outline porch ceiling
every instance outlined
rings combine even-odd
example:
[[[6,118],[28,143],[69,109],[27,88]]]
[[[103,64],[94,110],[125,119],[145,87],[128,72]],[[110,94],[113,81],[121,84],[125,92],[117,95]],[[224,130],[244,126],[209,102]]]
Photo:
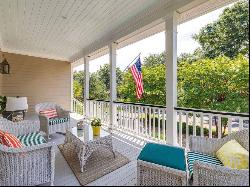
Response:
[[[154,26],[162,22],[159,18],[167,17],[167,13],[177,9],[182,14],[189,11],[192,8],[206,2],[219,1],[217,0],[123,0],[76,0],[72,1],[66,0],[7,0],[5,1],[0,1],[0,46],[3,51],[29,55],[41,57],[73,61],[98,49],[106,45],[112,41],[120,41],[126,39],[127,36],[141,28],[153,23]],[[192,17],[190,13],[182,19],[187,21],[187,16]],[[226,2],[226,0],[220,0],[220,2]]]

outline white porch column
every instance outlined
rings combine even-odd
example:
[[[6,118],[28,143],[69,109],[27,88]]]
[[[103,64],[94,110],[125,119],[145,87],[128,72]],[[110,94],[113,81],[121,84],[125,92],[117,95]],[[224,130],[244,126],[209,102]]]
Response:
[[[174,108],[177,104],[177,23],[178,15],[175,11],[172,16],[166,20],[165,24],[166,34],[166,88],[166,112],[167,110],[166,119],[166,139],[167,143],[173,145],[177,145],[177,114]]]
[[[116,81],[116,50],[117,44],[115,43],[113,43],[109,45],[109,49],[110,67],[110,124],[109,129],[112,130],[112,126],[116,123],[116,108],[114,102],[117,98]]]
[[[70,77],[71,75],[70,80],[70,85],[71,83],[70,90],[70,99],[71,97],[70,103],[71,101],[70,107],[70,111],[74,112],[72,111],[74,110],[73,107],[73,103],[74,95],[73,86],[74,82],[73,81],[73,77],[74,71],[73,70],[74,66],[71,62],[71,72],[69,73],[71,73]]]
[[[89,79],[90,75],[89,70],[89,57],[84,57],[84,112],[85,117],[89,117],[89,107],[88,103],[90,102],[88,102],[89,96]]]

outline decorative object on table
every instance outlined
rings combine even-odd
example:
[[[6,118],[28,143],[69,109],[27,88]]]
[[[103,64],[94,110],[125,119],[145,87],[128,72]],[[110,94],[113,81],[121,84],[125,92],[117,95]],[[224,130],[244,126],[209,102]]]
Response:
[[[4,112],[3,110],[3,117],[11,121],[19,121],[23,120],[28,109],[27,97],[20,97],[16,96],[18,97],[7,97],[6,100],[6,107]]]
[[[12,114],[12,121],[15,122],[19,122],[24,120],[24,116],[23,112],[16,112]]]
[[[91,125],[93,130],[93,135],[96,136],[100,136],[101,121],[101,119],[99,118],[95,118],[91,121]]]
[[[70,111],[65,110],[59,105],[55,103],[51,102],[44,102],[46,103],[41,103],[36,105],[35,108],[35,110],[39,117],[40,123],[40,130],[46,133],[47,137],[48,139],[49,137],[49,135],[59,132],[61,133],[65,133],[68,128],[69,130],[70,126]],[[55,118],[50,118],[47,116],[59,116]],[[45,113],[46,110],[50,112],[47,113],[47,115],[45,115],[46,111]],[[56,113],[53,112],[57,111],[56,112]],[[42,110],[42,114],[41,112]]]
[[[2,62],[0,62],[0,73],[5,74],[9,74],[10,72],[10,66],[7,60],[4,56],[3,51],[2,54]],[[1,52],[1,48],[0,50]]]
[[[140,186],[187,186],[187,177],[186,164],[185,149],[178,147],[168,145],[152,143],[147,143],[141,152],[137,160],[137,185]]]
[[[81,121],[77,122],[77,130],[83,130],[84,128],[84,123],[81,119]]]
[[[217,165],[210,162],[204,162],[205,158],[196,160],[198,157],[195,157],[196,159],[191,159],[188,156],[188,164],[190,169],[190,161],[192,160],[193,176],[193,185],[196,186],[249,186],[249,169],[235,169],[222,165]],[[249,129],[245,129],[240,131],[232,133],[223,138],[219,139],[213,139],[205,137],[191,136],[189,141],[190,143],[190,151],[205,155],[213,156],[214,157],[218,151],[228,142],[232,140],[236,140],[241,146],[249,152]],[[237,151],[235,148],[231,150]]]

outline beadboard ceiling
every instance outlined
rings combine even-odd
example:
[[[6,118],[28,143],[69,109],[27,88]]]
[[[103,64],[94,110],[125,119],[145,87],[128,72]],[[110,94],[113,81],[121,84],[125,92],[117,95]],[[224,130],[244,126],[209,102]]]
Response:
[[[84,0],[0,0],[0,32],[3,48],[12,51],[34,54],[38,56],[46,55],[52,58],[68,59],[75,53],[84,48],[97,39],[116,28],[122,23],[130,19],[135,16],[140,12],[154,5],[169,0]]]
[[[128,35],[132,29],[140,28],[140,24],[147,24],[144,17],[149,17],[148,21],[149,23],[157,19],[158,8],[169,7],[184,12],[186,8],[178,9],[193,2],[200,4],[207,0],[0,0],[0,46],[3,51],[55,59],[68,60],[76,59],[88,52],[94,52],[89,49],[98,49],[97,46],[102,46],[101,42],[105,37],[105,41],[111,41],[115,35],[122,36],[120,33],[127,30]],[[161,9],[163,13],[158,15],[161,18],[167,9]],[[132,26],[128,25],[133,22]],[[127,27],[131,27],[129,31]],[[156,16],[152,16],[154,13]],[[116,38],[116,41],[120,38]]]

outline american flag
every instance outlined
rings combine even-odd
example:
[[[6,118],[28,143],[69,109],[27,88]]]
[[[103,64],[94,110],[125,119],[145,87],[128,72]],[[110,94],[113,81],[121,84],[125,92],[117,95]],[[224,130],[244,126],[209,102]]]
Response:
[[[144,91],[142,77],[142,73],[141,64],[140,57],[139,57],[133,66],[130,68],[134,79],[136,84],[136,94],[138,99],[141,99],[142,95]]]

